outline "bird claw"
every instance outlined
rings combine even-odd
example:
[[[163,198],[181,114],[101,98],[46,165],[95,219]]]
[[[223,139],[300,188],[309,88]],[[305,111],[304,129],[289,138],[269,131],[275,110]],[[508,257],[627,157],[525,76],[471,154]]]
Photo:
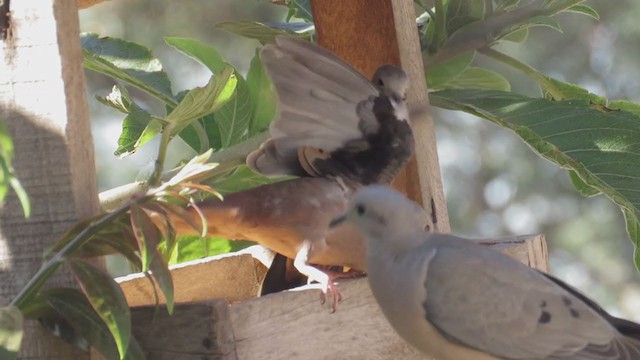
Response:
[[[325,305],[327,298],[327,294],[329,293],[332,299],[330,307],[330,312],[335,313],[338,303],[342,301],[342,296],[338,288],[337,284],[334,283],[332,278],[330,277],[328,283],[323,288],[320,294],[321,305]]]

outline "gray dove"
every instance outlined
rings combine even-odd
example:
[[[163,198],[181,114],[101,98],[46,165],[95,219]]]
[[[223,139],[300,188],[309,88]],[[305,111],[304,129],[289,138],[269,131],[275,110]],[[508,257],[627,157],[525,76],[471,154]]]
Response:
[[[387,186],[369,186],[356,193],[351,200],[347,214],[334,220],[334,224],[348,219],[364,232],[367,250],[367,269],[371,289],[385,316],[401,337],[424,354],[443,360],[525,359],[640,360],[640,324],[611,316],[595,303],[572,287],[551,276],[530,268],[508,256],[460,237],[426,232],[419,221],[424,212],[420,206]]]

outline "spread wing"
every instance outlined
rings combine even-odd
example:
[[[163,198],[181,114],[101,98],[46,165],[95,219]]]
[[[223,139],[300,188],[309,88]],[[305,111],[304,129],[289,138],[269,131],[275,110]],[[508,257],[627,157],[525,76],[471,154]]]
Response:
[[[373,84],[347,63],[329,51],[301,39],[290,37],[277,37],[276,43],[265,46],[261,52],[261,58],[278,94],[278,118],[269,126],[273,141],[249,157],[247,163],[255,170],[267,175],[279,173],[286,174],[295,174],[301,170],[297,162],[298,148],[311,147],[331,152],[343,146],[348,142],[363,137],[363,128],[367,131],[376,131],[375,116],[366,112],[372,112],[372,97],[379,94]],[[369,106],[361,105],[364,103],[371,102]]]

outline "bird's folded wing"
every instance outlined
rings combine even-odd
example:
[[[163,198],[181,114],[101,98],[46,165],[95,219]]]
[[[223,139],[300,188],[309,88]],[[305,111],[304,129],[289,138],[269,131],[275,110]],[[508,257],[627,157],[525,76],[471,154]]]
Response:
[[[587,360],[640,359],[640,342],[622,336],[596,311],[571,293],[544,276],[511,259],[496,252],[457,238],[445,236],[437,246],[437,254],[429,265],[426,283],[427,300],[423,304],[427,319],[450,340],[507,359],[583,359]]]

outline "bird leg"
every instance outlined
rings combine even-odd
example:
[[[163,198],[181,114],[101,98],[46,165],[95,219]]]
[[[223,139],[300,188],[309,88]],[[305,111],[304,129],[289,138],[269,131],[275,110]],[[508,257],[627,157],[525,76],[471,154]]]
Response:
[[[296,255],[294,262],[295,268],[302,274],[308,277],[309,281],[315,281],[319,283],[321,292],[321,303],[324,304],[326,300],[326,296],[329,291],[332,298],[332,302],[330,306],[331,312],[335,312],[337,304],[342,298],[337,286],[334,282],[336,278],[336,272],[329,271],[325,272],[313,266],[308,264],[308,257],[311,246],[311,242],[309,240],[305,240]]]

